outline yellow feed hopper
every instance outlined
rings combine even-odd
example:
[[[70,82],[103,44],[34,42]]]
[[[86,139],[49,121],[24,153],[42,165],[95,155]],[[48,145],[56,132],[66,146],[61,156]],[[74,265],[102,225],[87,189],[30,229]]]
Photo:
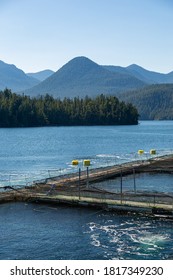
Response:
[[[84,160],[83,163],[84,166],[90,166],[90,160]]]
[[[138,150],[138,154],[141,155],[144,153],[144,150]]]
[[[72,165],[78,165],[79,161],[78,163],[78,160],[72,160]]]
[[[151,155],[155,155],[156,154],[156,150],[155,149],[151,149],[150,152]]]

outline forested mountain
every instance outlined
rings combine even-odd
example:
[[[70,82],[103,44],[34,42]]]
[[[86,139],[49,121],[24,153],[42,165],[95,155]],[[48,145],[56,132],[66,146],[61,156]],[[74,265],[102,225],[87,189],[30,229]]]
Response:
[[[173,83],[173,72],[166,74],[161,73],[147,70],[135,64],[133,64],[127,67],[113,66],[112,65],[108,66],[103,66],[110,71],[114,72],[118,73],[117,72],[126,74],[130,74],[131,76],[135,77],[140,80],[146,83],[147,84],[156,84],[169,83]]]
[[[162,84],[158,85],[159,84],[155,85],[148,86],[142,89],[123,93],[119,95],[119,99],[124,101],[127,102],[131,102],[138,110],[140,117],[140,119],[147,120],[173,120],[173,84]]]
[[[54,71],[48,69],[34,73],[27,73],[27,75],[36,79],[40,81],[42,81],[46,79],[52,75],[53,73],[54,75]]]
[[[112,72],[119,73],[132,76],[133,77],[135,76],[129,72],[131,71],[128,71],[128,69],[126,69],[126,67],[117,66],[109,65],[103,65],[104,68]]]
[[[7,89],[0,92],[0,127],[22,127],[45,126],[50,126],[54,125],[58,126],[82,125],[132,125],[138,123],[138,111],[130,104],[125,104],[124,102],[120,102],[116,97],[100,95],[95,98],[86,97],[82,99],[77,97],[73,99],[64,98],[63,100],[59,99],[55,99],[49,95],[41,96],[38,98],[32,98],[28,96],[15,94]]]
[[[149,71],[135,64],[132,64],[126,68],[129,72],[137,78],[142,80],[149,84],[168,83],[173,83],[173,78],[172,76],[172,81],[171,78],[169,82],[169,79],[168,74],[158,73],[153,71]]]
[[[76,57],[70,61],[48,78],[42,82],[38,85],[30,89],[25,91],[25,94],[33,96],[41,95],[47,93],[53,95],[54,97],[58,97],[62,98],[67,97],[74,97],[76,96],[83,97],[87,95],[90,96],[95,96],[102,93],[107,94],[114,94],[126,90],[138,88],[142,87],[146,84],[131,75],[127,73],[113,72],[108,70],[85,57]]]
[[[158,73],[153,71],[149,71],[137,65],[133,64],[127,67],[108,65],[101,66],[85,57],[76,57],[62,67],[56,72],[49,70],[45,70],[35,73],[30,73],[26,74],[14,65],[8,64],[0,60],[0,90],[7,88],[9,88],[13,91],[27,94],[33,96],[41,95],[47,93],[59,98],[79,96],[83,97],[86,95],[91,96],[95,96],[102,93],[115,95],[115,94],[129,90],[141,88],[148,84],[165,83],[173,83],[173,72],[166,74]]]
[[[2,61],[0,61],[0,90],[2,90],[8,87],[9,88],[14,91],[19,91],[24,90],[33,86],[39,83],[39,81],[34,78],[27,76],[23,71],[19,69],[14,65],[9,64],[5,63]]]

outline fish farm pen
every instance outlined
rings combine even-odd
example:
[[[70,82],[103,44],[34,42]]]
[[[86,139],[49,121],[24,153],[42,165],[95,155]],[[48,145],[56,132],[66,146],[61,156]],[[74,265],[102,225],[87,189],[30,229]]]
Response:
[[[89,168],[89,162],[85,161],[86,167],[84,171],[77,167],[75,173],[60,175],[33,182],[33,184],[24,186],[20,188],[13,186],[4,186],[2,192],[0,192],[0,203],[16,201],[25,201],[33,203],[65,203],[65,204],[99,208],[120,213],[133,213],[159,217],[163,217],[173,219],[173,192],[167,192],[145,191],[138,187],[136,181],[136,175],[141,173],[146,174],[157,174],[164,173],[173,174],[173,155],[168,155],[155,157],[148,159],[135,161],[112,166],[92,169]],[[106,190],[101,187],[103,182],[106,182],[112,179],[117,179],[120,185],[114,190]],[[123,178],[130,175],[133,177],[133,188],[129,190],[124,189],[123,184]],[[77,165],[77,161],[72,164]]]

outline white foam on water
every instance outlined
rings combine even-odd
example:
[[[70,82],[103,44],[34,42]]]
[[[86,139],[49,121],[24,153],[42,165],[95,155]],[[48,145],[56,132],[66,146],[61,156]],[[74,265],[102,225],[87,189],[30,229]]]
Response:
[[[91,241],[92,239],[91,244],[97,247],[100,247],[101,245],[100,241],[98,240],[99,236],[96,234],[92,234],[91,237]]]
[[[117,243],[115,244],[119,243],[119,239],[118,236],[114,236],[110,241],[110,243]]]
[[[99,154],[95,156],[101,158],[106,158],[111,156],[112,158],[112,155],[106,154]]]
[[[91,231],[95,231],[93,230],[96,229],[96,224],[94,223],[90,223],[89,227]]]
[[[106,233],[111,234],[115,232],[116,231],[114,227],[112,228],[109,226],[101,226],[100,229],[101,230],[105,232]]]
[[[167,241],[169,240],[169,235],[156,234],[149,232],[140,232],[140,231],[136,234],[131,234],[130,237],[133,241],[146,246],[150,246],[154,248],[158,248]]]
[[[140,242],[145,244],[156,245],[159,243],[162,243],[168,240],[168,236],[164,236],[160,234],[156,234],[154,235],[150,233],[147,234],[147,235],[140,238]]]

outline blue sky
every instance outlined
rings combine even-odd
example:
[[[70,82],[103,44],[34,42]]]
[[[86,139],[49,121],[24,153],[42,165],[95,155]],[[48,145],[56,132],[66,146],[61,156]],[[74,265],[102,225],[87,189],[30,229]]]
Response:
[[[49,68],[55,71],[57,70],[71,59],[77,56],[86,56],[99,64],[127,66],[133,63],[140,65],[146,69],[166,73],[173,71],[173,0],[0,0],[0,59],[8,63],[13,64],[27,72],[34,72]]]

